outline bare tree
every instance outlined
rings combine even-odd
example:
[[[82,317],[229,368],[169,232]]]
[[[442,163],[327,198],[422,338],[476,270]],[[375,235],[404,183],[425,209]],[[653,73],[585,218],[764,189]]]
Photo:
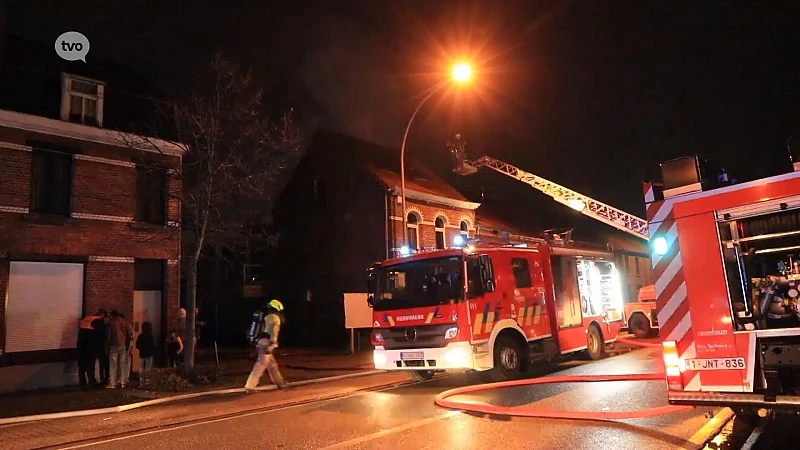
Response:
[[[276,179],[301,150],[301,132],[294,122],[290,110],[274,120],[265,116],[261,90],[250,71],[243,71],[235,64],[217,55],[197,77],[185,100],[162,103],[159,108],[171,137],[186,148],[181,167],[169,172],[180,179],[181,189],[169,194],[180,199],[182,211],[181,215],[184,240],[183,266],[186,276],[186,305],[185,366],[190,369],[194,364],[195,321],[198,263],[204,248],[241,248],[243,243],[261,235],[259,224],[269,211],[269,206],[277,188]]]

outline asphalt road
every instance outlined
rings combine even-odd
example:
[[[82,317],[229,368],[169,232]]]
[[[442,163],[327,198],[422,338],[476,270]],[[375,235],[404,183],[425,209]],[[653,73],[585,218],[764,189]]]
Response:
[[[439,408],[433,402],[434,396],[443,390],[477,382],[474,375],[460,374],[431,381],[373,392],[352,393],[349,397],[221,418],[200,418],[197,422],[169,427],[170,421],[151,411],[150,425],[163,423],[165,427],[137,431],[131,425],[126,433],[88,443],[53,448],[107,448],[139,450],[144,449],[352,449],[480,449],[493,448],[556,449],[687,449],[696,447],[689,439],[709,421],[703,414],[717,410],[697,410],[649,419],[630,420],[622,422],[596,422],[526,418],[480,417]],[[469,396],[466,400],[501,405],[518,405],[531,404],[569,409],[616,410],[661,406],[666,404],[666,389],[663,381],[557,385],[509,388]],[[565,363],[560,374],[604,374],[643,373],[658,370],[661,358],[657,350],[641,350],[591,363]],[[290,389],[282,393],[266,392],[226,401],[260,403],[269,402],[276,395],[292,395]],[[215,407],[213,400],[187,404],[187,410]],[[114,426],[116,432],[125,433],[125,426]],[[387,380],[398,380],[392,375],[379,375]],[[93,427],[92,423],[84,422],[80,426]]]

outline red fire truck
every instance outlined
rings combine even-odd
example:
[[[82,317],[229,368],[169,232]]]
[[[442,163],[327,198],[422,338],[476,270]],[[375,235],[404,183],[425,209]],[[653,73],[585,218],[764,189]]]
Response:
[[[616,340],[623,321],[622,283],[611,252],[566,241],[542,241],[527,247],[467,245],[463,247],[418,253],[396,258],[375,265],[368,271],[369,301],[373,308],[374,326],[371,340],[374,347],[374,364],[377,369],[408,371],[414,380],[431,379],[436,372],[452,369],[470,369],[488,372],[494,380],[514,379],[529,369],[531,361],[585,350],[593,360],[602,357],[606,344]]]
[[[792,172],[740,184],[725,182],[714,184],[697,157],[688,157],[662,164],[663,185],[645,184],[645,193],[653,254],[655,290],[670,404],[729,406],[750,414],[757,412],[763,417],[777,409],[800,410],[800,246],[800,163]]]

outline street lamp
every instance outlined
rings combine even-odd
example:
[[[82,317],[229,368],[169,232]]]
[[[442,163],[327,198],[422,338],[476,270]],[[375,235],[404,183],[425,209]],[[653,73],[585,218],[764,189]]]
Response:
[[[400,164],[401,176],[401,201],[403,232],[403,244],[408,240],[406,205],[405,182],[405,168],[404,159],[406,143],[410,128],[416,116],[423,105],[436,93],[450,83],[442,82],[437,86],[425,97],[421,101],[414,111],[407,124],[404,134],[401,146]],[[466,63],[459,63],[453,67],[451,76],[453,81],[462,84],[469,82],[472,77],[472,69],[470,65]]]

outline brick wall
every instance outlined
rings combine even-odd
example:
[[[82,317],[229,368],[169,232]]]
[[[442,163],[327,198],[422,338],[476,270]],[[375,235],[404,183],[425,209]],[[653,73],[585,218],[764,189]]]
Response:
[[[86,264],[85,273],[86,282],[85,287],[85,296],[84,313],[92,313],[103,307],[107,312],[115,309],[125,314],[127,318],[133,318],[133,308],[134,264],[121,262],[97,262],[91,261]]]
[[[7,150],[9,149],[0,149],[0,184],[0,206],[8,206],[22,208],[27,208],[30,203],[30,178],[31,156],[30,152]]]
[[[173,228],[166,230],[141,229],[132,224],[88,219],[66,219],[63,224],[51,224],[41,223],[27,219],[21,214],[0,212],[0,248],[13,254],[78,255],[128,257],[158,259],[177,259],[179,249],[178,230]]]
[[[167,308],[167,313],[168,327],[173,327],[177,325],[178,321],[178,311],[180,307],[180,264],[169,264],[166,273],[168,283],[167,296],[168,303]]]
[[[180,198],[182,186],[181,183],[180,178],[176,176],[170,176],[168,179],[168,191],[167,220],[170,221],[181,222],[181,202]]]
[[[9,261],[5,258],[5,254],[0,250],[0,318],[5,318],[5,301],[8,284],[9,270]],[[0,349],[5,348],[5,320],[0,320]]]
[[[135,209],[135,171],[134,167],[129,167],[79,159],[74,159],[73,208],[74,212],[89,214],[132,217]]]
[[[406,210],[418,214],[422,220],[418,223],[419,237],[419,245],[429,248],[436,246],[436,234],[435,221],[437,217],[443,217],[445,221],[445,248],[452,247],[454,237],[460,233],[460,224],[463,219],[468,222],[469,236],[474,236],[475,213],[471,210],[423,203],[406,198]],[[401,205],[394,200],[391,215],[395,217],[390,225],[392,229],[391,233],[394,237],[391,248],[399,248],[404,241],[402,225]]]

